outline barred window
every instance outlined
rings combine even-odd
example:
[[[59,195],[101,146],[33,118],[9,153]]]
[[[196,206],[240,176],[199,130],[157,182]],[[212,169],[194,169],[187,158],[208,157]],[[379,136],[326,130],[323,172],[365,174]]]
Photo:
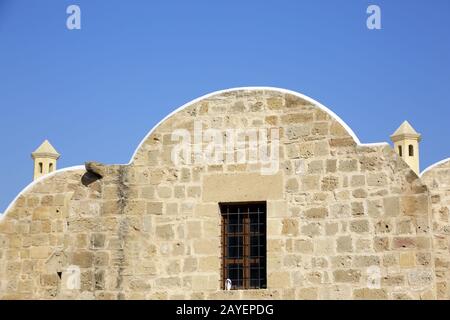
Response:
[[[222,281],[223,289],[226,289],[227,284],[227,280],[231,281],[231,290],[248,289],[262,289],[267,288],[266,265],[266,202],[252,203],[232,203],[220,204],[222,220]]]

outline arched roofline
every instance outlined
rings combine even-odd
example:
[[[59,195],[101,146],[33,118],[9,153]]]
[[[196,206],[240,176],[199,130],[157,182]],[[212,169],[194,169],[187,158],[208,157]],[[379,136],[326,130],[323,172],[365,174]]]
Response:
[[[431,165],[425,169],[420,173],[420,177],[422,177],[429,171],[430,171],[436,167],[447,162],[450,162],[450,157],[445,159],[444,159]]]
[[[15,199],[11,202],[5,211],[1,216],[0,214],[0,223],[6,216],[9,211],[20,197],[39,183],[46,179],[50,178],[60,173],[62,173],[72,171],[83,170],[86,168],[83,166],[72,166],[74,167],[69,167],[60,169],[48,174],[41,177],[35,180],[28,185],[20,192],[18,194]]]
[[[327,107],[315,100],[303,94],[291,90],[274,87],[260,87],[256,86],[254,87],[239,87],[216,91],[197,98],[183,105],[172,112],[164,118],[151,129],[138,146],[132,156],[128,165],[132,164],[139,151],[145,143],[161,124],[177,113],[201,101],[217,95],[238,91],[275,91],[281,93],[292,95],[307,101],[319,108],[331,116],[335,120],[342,125],[358,146],[381,146],[390,145],[386,142],[374,143],[362,143],[352,129],[337,115]],[[9,205],[5,211],[0,217],[0,221],[2,221],[18,199],[21,196],[31,189],[37,184],[42,181],[60,173],[79,170],[85,170],[85,166],[75,166],[58,170],[44,176],[34,181],[24,188]]]
[[[374,143],[362,143],[352,129],[337,115],[327,107],[315,100],[303,94],[291,90],[274,87],[260,87],[257,86],[253,87],[239,87],[216,91],[197,98],[183,105],[172,112],[164,118],[151,129],[138,146],[133,154],[132,158],[130,160],[129,164],[132,164],[138,153],[145,143],[161,124],[177,113],[201,101],[217,95],[238,91],[265,91],[274,91],[295,96],[311,103],[327,113],[344,127],[349,134],[359,146],[371,146],[390,145],[386,142]]]

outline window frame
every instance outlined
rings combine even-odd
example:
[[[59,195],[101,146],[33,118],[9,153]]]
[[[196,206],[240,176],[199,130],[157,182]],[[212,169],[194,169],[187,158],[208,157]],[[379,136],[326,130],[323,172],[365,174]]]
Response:
[[[260,202],[247,202],[219,203],[221,219],[221,288],[226,291],[226,281],[229,277],[230,267],[237,264],[238,281],[233,283],[231,290],[267,289],[267,202]],[[236,246],[230,246],[229,242],[230,238],[239,238],[237,248],[238,255],[234,257],[230,257],[230,250]],[[237,216],[237,230],[230,231],[231,228],[235,228],[236,224],[232,224],[230,229],[231,216]],[[252,271],[257,270],[257,277],[252,277]],[[249,208],[258,208],[256,212],[251,212]],[[255,237],[258,239],[257,244],[252,242]],[[257,231],[252,230],[256,223]],[[242,267],[242,280],[239,275]],[[255,257],[253,254],[255,249],[257,253]],[[230,208],[234,208],[233,212],[230,212]],[[241,226],[240,221],[242,221],[242,228]]]

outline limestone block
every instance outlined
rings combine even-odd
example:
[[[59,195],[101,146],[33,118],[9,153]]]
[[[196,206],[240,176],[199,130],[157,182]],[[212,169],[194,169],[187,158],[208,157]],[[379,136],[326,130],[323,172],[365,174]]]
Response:
[[[348,159],[344,160],[339,160],[338,170],[341,172],[350,172],[357,171],[358,169],[358,161],[355,159],[346,160]]]
[[[337,160],[335,159],[330,159],[326,160],[326,172],[329,173],[333,173],[337,171]]]
[[[297,192],[299,188],[299,184],[297,178],[291,178],[287,180],[285,190],[287,191],[285,192],[292,193]]]
[[[318,298],[318,288],[313,287],[311,288],[302,288],[298,289],[296,296],[297,299],[302,300],[317,300]]]
[[[339,224],[337,223],[327,223],[325,227],[326,235],[329,236],[333,236],[337,234],[339,230]]]
[[[403,286],[405,282],[405,277],[402,275],[387,275],[389,276],[382,277],[381,280],[381,285],[384,287],[395,286],[393,287]]]
[[[396,217],[399,216],[400,212],[400,201],[399,197],[389,197],[383,199],[384,212],[386,216],[392,217]]]
[[[312,208],[305,211],[305,217],[309,219],[322,219],[327,217],[328,215],[328,209],[325,207],[319,207],[315,208]]]
[[[350,224],[350,231],[361,234],[361,233],[365,233],[369,232],[369,221],[364,219],[365,220],[359,220],[351,221]]]
[[[324,191],[333,191],[338,187],[339,183],[339,178],[334,176],[327,176],[329,177],[325,177],[322,179],[321,190]]]
[[[353,266],[357,268],[367,268],[373,266],[379,266],[380,264],[380,258],[377,256],[371,255],[367,255],[359,256],[360,255],[353,257]]]
[[[220,216],[219,209],[219,207],[217,203],[202,203],[195,205],[195,207],[194,212],[195,216],[202,217],[209,217],[216,218]]]
[[[364,189],[361,188],[353,190],[352,194],[354,198],[359,199],[367,198],[367,191]]]
[[[216,272],[220,271],[220,267],[221,263],[219,256],[211,256],[207,257],[199,257],[198,260],[198,270],[201,272]]]
[[[320,176],[318,175],[306,175],[300,177],[301,186],[301,190],[304,191],[319,190],[320,186]]]
[[[195,291],[203,291],[208,290],[208,285],[209,277],[206,275],[193,275],[192,278],[192,289]]]
[[[380,252],[389,250],[389,238],[385,237],[375,237],[373,243],[374,250],[377,252]]]
[[[282,224],[282,234],[285,235],[295,236],[298,235],[299,230],[298,221],[295,219],[283,219]]]
[[[285,271],[276,271],[268,274],[268,280],[267,278],[268,284],[268,288],[274,289],[275,288],[290,288],[291,286],[291,282],[290,273]]]
[[[349,236],[342,236],[337,238],[337,252],[341,252],[339,253],[346,252],[352,252],[353,250],[352,238]]]
[[[351,187],[361,187],[365,185],[366,178],[365,175],[354,175],[351,177],[351,181],[350,183]]]
[[[267,204],[267,216],[271,218],[281,217],[285,217],[289,215],[288,209],[287,206],[287,202],[283,200],[279,201],[268,201]]]
[[[321,224],[319,223],[311,223],[301,226],[301,234],[312,238],[320,235],[323,233],[323,228]]]
[[[329,286],[319,288],[319,294],[320,300],[350,300],[352,297],[352,293],[351,286],[344,284],[339,284],[335,285]]]
[[[274,175],[261,175],[254,173],[236,173],[234,174],[206,175],[203,179],[203,201],[208,202],[222,202],[253,201],[258,201],[279,200],[283,199],[283,181],[281,173]]]
[[[187,189],[187,196],[191,198],[199,198],[201,195],[202,191],[201,187],[197,186],[189,186]]]
[[[156,287],[167,290],[172,288],[175,289],[180,287],[181,285],[181,279],[178,277],[174,276],[174,277],[161,278],[157,278],[155,281],[155,287]]]
[[[156,236],[161,239],[167,240],[174,239],[175,235],[173,225],[167,224],[168,225],[164,225],[156,226]]]
[[[93,253],[88,251],[78,251],[73,253],[72,252],[71,260],[70,260],[72,265],[75,265],[81,268],[88,268],[92,267],[93,263],[94,257]]]
[[[357,283],[360,281],[361,277],[361,273],[359,270],[351,269],[345,269],[341,270],[335,270],[333,273],[334,281],[336,282],[353,283]]]
[[[50,251],[48,247],[32,247],[30,250],[30,255],[32,259],[46,259],[49,257],[50,253]]]
[[[284,124],[294,124],[312,122],[313,120],[313,115],[312,113],[302,112],[297,112],[299,113],[286,114],[282,116],[281,117],[281,123]]]
[[[200,221],[188,221],[187,224],[187,238],[190,239],[197,239],[202,237],[202,226]]]
[[[415,266],[415,256],[414,252],[402,252],[404,253],[400,253],[399,262],[401,268],[411,268]]]
[[[159,215],[163,214],[163,202],[148,202],[146,208],[146,213],[148,214],[152,214]]]
[[[352,215],[355,216],[361,216],[365,214],[365,210],[364,205],[362,202],[352,202],[351,207],[352,205]]]
[[[315,246],[314,253],[317,255],[330,256],[334,255],[335,251],[335,246],[334,239],[330,237],[327,238],[315,240]]]
[[[387,294],[386,289],[375,289],[363,288],[361,289],[354,289],[353,292],[353,298],[359,300],[385,300],[389,299]]]
[[[183,272],[188,273],[194,272],[197,271],[198,266],[198,262],[197,258],[191,257],[187,257],[189,258],[184,259],[183,266]]]
[[[386,185],[387,183],[387,177],[385,173],[369,173],[367,177],[367,182],[368,186],[382,187]]]
[[[428,199],[426,195],[419,195],[417,196],[405,196],[401,197],[400,204],[401,208],[401,212],[406,215],[425,215],[428,211]]]
[[[195,254],[206,255],[219,255],[220,253],[220,246],[219,239],[215,240],[210,240],[206,241],[202,239],[200,240],[194,240],[194,246],[193,244],[194,252]]]
[[[305,254],[309,254],[313,253],[314,247],[313,241],[309,240],[295,240],[294,248],[296,252],[302,253]]]
[[[426,287],[431,285],[433,280],[433,276],[431,272],[432,271],[424,270],[415,270],[408,273],[408,281],[411,286],[416,287]]]
[[[186,195],[185,190],[185,186],[175,186],[174,193],[175,198],[180,199],[186,198],[185,197]]]
[[[171,198],[172,194],[172,188],[169,186],[159,186],[157,189],[157,193],[160,198],[165,199]]]

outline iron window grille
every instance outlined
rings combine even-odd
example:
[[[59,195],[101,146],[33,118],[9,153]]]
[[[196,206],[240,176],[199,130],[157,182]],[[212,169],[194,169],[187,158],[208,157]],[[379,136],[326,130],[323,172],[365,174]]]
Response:
[[[267,288],[266,264],[267,266],[266,247],[266,202],[254,202],[252,203],[226,203],[220,204],[221,215],[222,219],[222,274],[221,279],[223,289],[227,289],[227,280],[231,280],[231,290],[248,289],[263,289]]]

